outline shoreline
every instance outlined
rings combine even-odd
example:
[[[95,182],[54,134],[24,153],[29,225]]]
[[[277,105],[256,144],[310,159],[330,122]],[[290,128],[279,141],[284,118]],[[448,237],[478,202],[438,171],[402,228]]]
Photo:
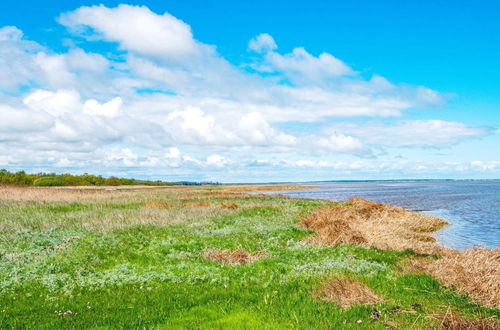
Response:
[[[481,246],[491,249],[500,247],[500,238],[498,228],[500,209],[497,198],[500,186],[498,181],[488,180],[480,183],[473,181],[449,182],[391,183],[375,182],[365,183],[361,182],[349,183],[333,183],[318,185],[315,191],[298,191],[284,192],[285,195],[303,198],[317,198],[335,201],[343,201],[355,196],[358,196],[384,204],[401,206],[409,210],[425,214],[430,214],[446,220],[452,224],[435,235],[444,246],[462,251],[477,246]]]

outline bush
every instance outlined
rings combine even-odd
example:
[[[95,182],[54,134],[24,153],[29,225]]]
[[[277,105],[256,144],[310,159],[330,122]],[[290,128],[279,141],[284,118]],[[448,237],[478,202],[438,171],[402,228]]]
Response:
[[[68,185],[73,186],[85,186],[92,185],[91,183],[87,181],[81,176],[76,176],[68,174],[63,174],[64,178]]]
[[[65,177],[59,176],[45,176],[47,177],[42,177],[35,180],[33,183],[34,186],[67,186],[68,184],[64,178]]]
[[[116,186],[120,185],[120,180],[118,178],[114,177],[110,177],[106,179],[104,184],[108,186]]]

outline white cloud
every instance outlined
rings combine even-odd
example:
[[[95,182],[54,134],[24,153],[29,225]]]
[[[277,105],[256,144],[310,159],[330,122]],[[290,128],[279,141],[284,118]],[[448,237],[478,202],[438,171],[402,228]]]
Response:
[[[242,116],[238,124],[238,129],[237,131],[239,135],[244,137],[248,142],[246,143],[257,145],[294,145],[296,142],[296,138],[291,135],[279,132],[272,128],[269,124],[263,117],[261,114],[255,112],[251,112]]]
[[[69,113],[79,110],[78,109],[81,105],[80,95],[75,90],[59,90],[54,92],[45,90],[35,90],[24,98],[23,102],[29,109],[37,111],[43,111],[57,117]]]
[[[282,73],[293,82],[300,84],[321,83],[330,79],[348,75],[353,75],[354,73],[350,67],[342,61],[330,54],[325,52],[316,57],[312,55],[302,47],[294,48],[291,53],[282,55],[275,51],[278,47],[273,38],[268,34],[261,34],[249,41],[249,49],[264,55],[264,61],[253,67],[258,70],[268,72],[278,72]]]
[[[272,36],[266,33],[263,33],[250,40],[249,45],[249,49],[259,53],[261,52],[265,52],[272,51],[276,49],[277,49],[277,45],[274,40]]]
[[[26,109],[20,109],[5,105],[0,104],[0,144],[4,141],[14,140],[18,139],[18,134],[26,134],[36,132],[45,132],[53,126],[54,122],[51,117],[40,113],[34,113]]]
[[[20,40],[23,36],[23,32],[16,27],[14,26],[6,26],[0,29],[0,41],[5,41]]]
[[[206,161],[206,164],[209,166],[218,167],[216,168],[221,168],[233,162],[224,157],[217,154],[215,154],[210,156],[209,156]]]
[[[132,6],[122,4],[115,8],[108,8],[104,6],[81,7],[74,11],[59,16],[59,22],[75,30],[83,31],[85,36],[119,43],[122,49],[136,52],[140,54],[149,55],[162,59],[171,59],[180,60],[187,56],[195,54],[198,50],[189,25],[169,14],[157,15],[144,6]],[[86,27],[91,29],[90,35]]]
[[[484,136],[491,131],[489,128],[468,126],[462,123],[438,120],[402,120],[391,124],[376,122],[371,122],[359,124],[351,123],[334,124],[330,129],[352,135],[362,140],[368,144],[379,145],[393,147],[432,147],[439,148],[448,147],[467,139]]]
[[[326,79],[336,77],[353,74],[353,71],[342,61],[327,53],[321,53],[318,57],[314,57],[303,48],[299,47],[294,49],[291,53],[283,55],[276,53],[267,53],[266,58],[274,71],[279,71],[283,72],[296,82],[302,82],[308,80],[312,82],[320,82]]]
[[[108,117],[115,117],[120,113],[123,102],[120,97],[116,97],[109,101],[101,104],[97,101],[92,99],[85,102],[83,106],[83,112],[92,115],[96,115]]]
[[[354,138],[351,136],[347,136],[340,133],[335,133],[325,138],[320,138],[317,142],[317,146],[324,150],[332,152],[343,152],[354,153],[361,152],[365,149],[362,143],[359,139]]]

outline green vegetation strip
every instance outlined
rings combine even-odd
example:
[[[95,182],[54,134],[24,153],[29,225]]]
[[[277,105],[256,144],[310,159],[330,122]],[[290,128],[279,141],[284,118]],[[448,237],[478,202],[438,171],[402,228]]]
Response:
[[[267,196],[215,199],[205,194],[192,202],[209,202],[211,207],[185,207],[176,193],[159,192],[142,197],[140,202],[130,197],[90,200],[83,202],[0,202],[0,328],[135,328],[346,328],[361,327],[376,328],[409,328],[436,327],[440,322],[433,316],[451,311],[468,318],[500,316],[499,310],[483,308],[445,287],[428,275],[403,274],[398,265],[415,254],[410,251],[393,252],[348,245],[329,247],[306,245],[301,241],[312,233],[296,226],[301,216],[314,209],[327,205],[327,201],[292,199]],[[345,310],[330,302],[315,300],[311,294],[324,278],[341,274],[358,279],[385,300],[374,306],[355,306]],[[201,256],[206,249],[243,250],[253,253],[264,251],[266,256],[250,264],[231,266],[207,260]],[[173,206],[168,209],[149,209],[140,207],[147,202],[162,202]],[[219,203],[234,203],[239,207],[232,209],[222,209]]]

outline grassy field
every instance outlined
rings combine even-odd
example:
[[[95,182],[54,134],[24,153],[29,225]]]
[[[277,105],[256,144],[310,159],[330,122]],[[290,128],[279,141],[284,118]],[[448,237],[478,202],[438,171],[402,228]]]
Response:
[[[486,320],[485,327],[496,328],[500,313],[498,309],[482,307],[426,274],[404,271],[404,265],[418,257],[412,250],[390,251],[350,244],[328,246],[308,243],[314,232],[299,226],[300,221],[316,209],[335,205],[346,209],[354,206],[319,200],[290,199],[285,197],[242,193],[249,188],[221,187],[133,189],[100,189],[0,188],[0,328],[170,328],[320,328],[452,328],[453,322],[465,323]],[[343,283],[352,287],[359,286],[357,293],[337,302],[339,285]],[[356,295],[375,297],[367,304],[356,304]]]

